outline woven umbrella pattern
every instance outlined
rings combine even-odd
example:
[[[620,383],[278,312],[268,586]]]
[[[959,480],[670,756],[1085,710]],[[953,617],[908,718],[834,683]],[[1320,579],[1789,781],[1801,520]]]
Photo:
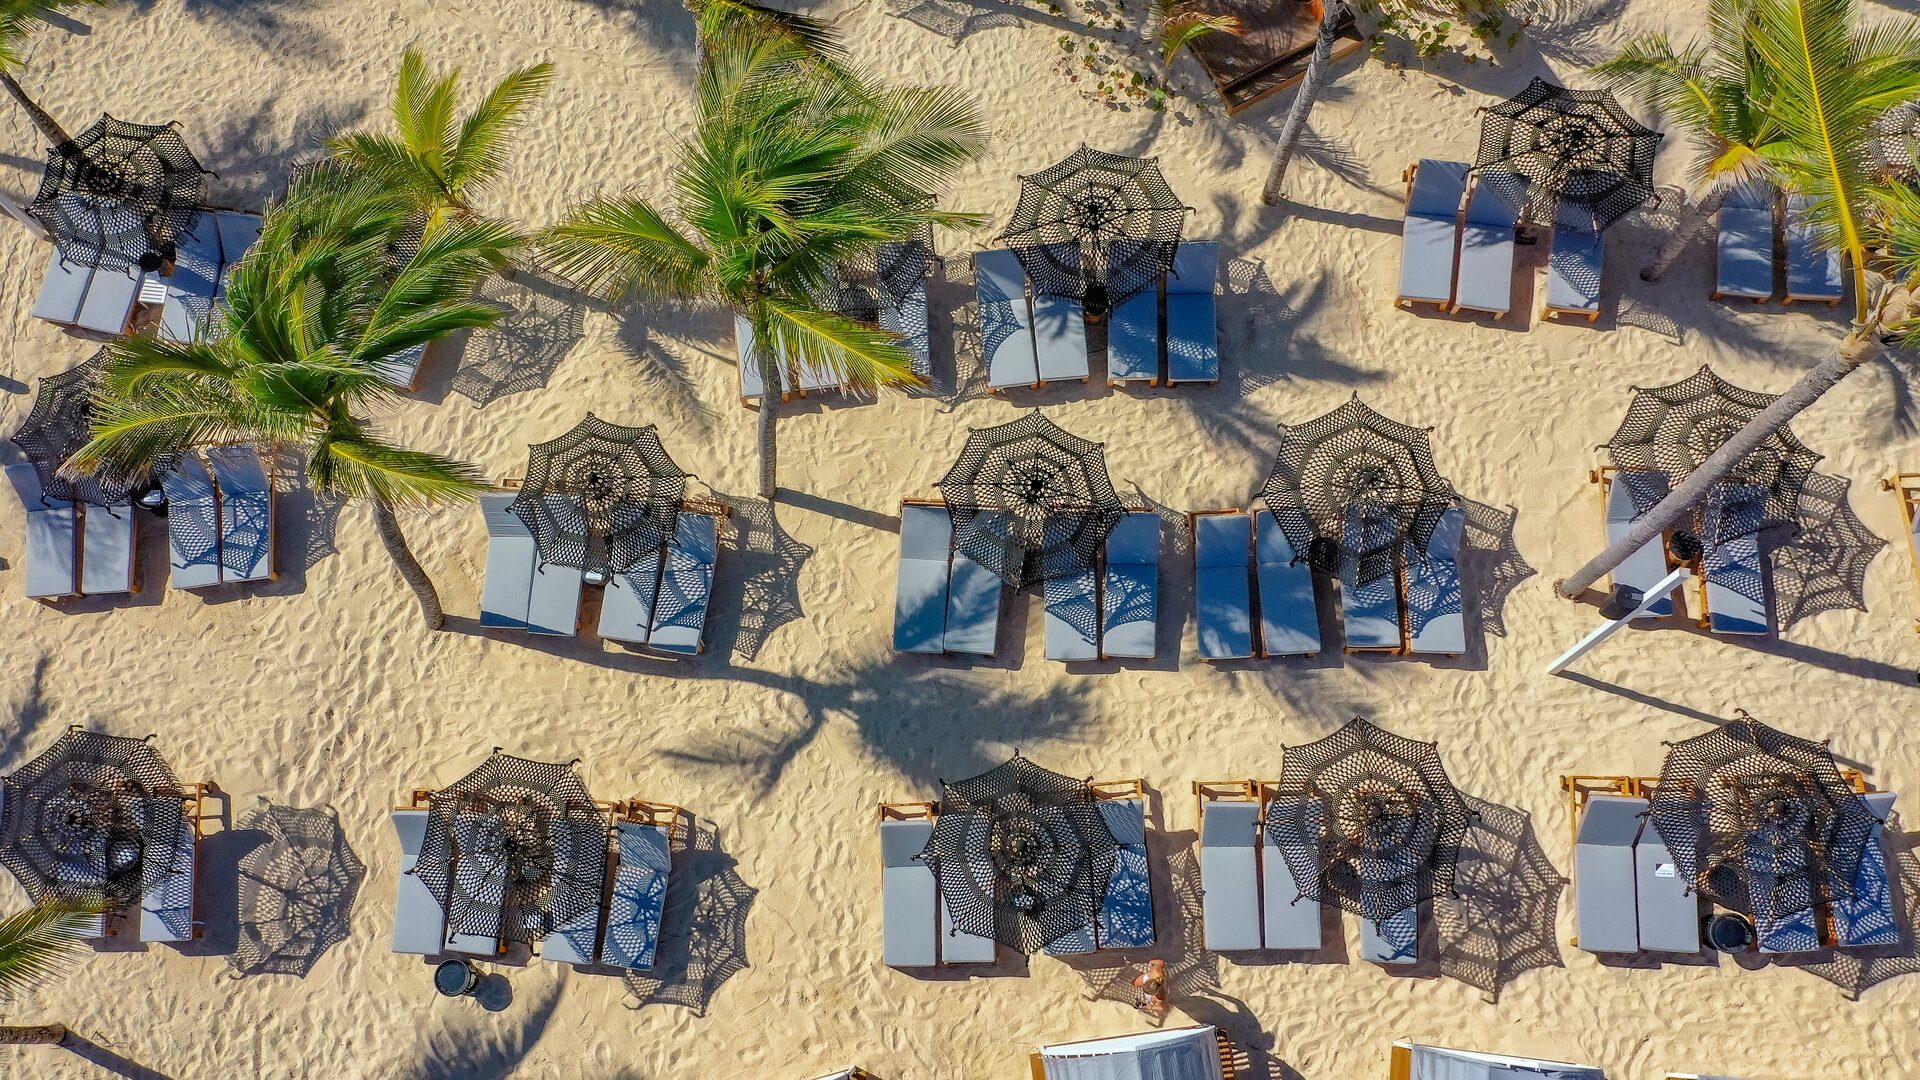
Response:
[[[1459,501],[1452,485],[1437,472],[1427,429],[1413,427],[1383,416],[1360,401],[1357,394],[1334,411],[1301,424],[1283,425],[1277,457],[1260,493],[1297,555],[1304,554],[1323,572],[1338,572],[1361,585],[1392,575],[1404,546],[1422,558],[1443,512]]]
[[[443,906],[449,934],[476,934],[526,942],[598,904],[603,886],[607,844],[605,819],[571,765],[532,761],[496,752],[475,771],[429,797],[428,823],[415,873]]]
[[[943,796],[932,837],[918,858],[932,862],[944,903],[958,931],[991,938],[1029,955],[1066,935],[1093,927],[1119,854],[1119,845],[1099,811],[1089,783],[1047,770],[1016,754],[1012,759],[973,779],[943,785]]]
[[[50,148],[47,166],[31,210],[51,231],[64,260],[109,271],[138,267],[152,271],[174,255],[176,237],[189,231],[200,206],[207,199],[207,173],[174,126],[125,123],[106,114],[69,141]]]
[[[184,792],[170,767],[147,741],[73,729],[64,734],[50,749],[4,780],[5,801],[0,810],[0,862],[15,874],[32,899],[105,897],[110,908],[121,908],[142,896],[146,879],[172,873],[177,834],[185,822]]]
[[[998,238],[1015,251],[1038,293],[1080,299],[1096,287],[1104,292],[1107,304],[1114,307],[1149,287],[1171,267],[1189,210],[1166,182],[1155,159],[1112,154],[1082,145],[1066,158],[1045,170],[1021,177],[1021,191],[1008,227]],[[1123,272],[1110,275],[1111,246],[1124,239],[1134,242],[1121,248]]]
[[[1327,738],[1305,746],[1284,748],[1279,790],[1269,802],[1263,829],[1282,854],[1303,895],[1378,922],[1452,887],[1461,846],[1475,817],[1445,772],[1435,744],[1404,739],[1357,717]]]
[[[1036,410],[1005,425],[971,430],[960,457],[938,484],[955,528],[955,548],[1019,589],[1053,579],[1074,576],[1094,567],[1107,537],[1125,510],[1107,474],[1102,445],[1069,434]]]
[[[1673,854],[1677,868],[1697,892],[1726,907],[1769,918],[1790,915],[1834,899],[1852,897],[1859,866],[1878,820],[1838,770],[1827,745],[1776,731],[1741,711],[1731,723],[1670,746],[1648,816]]]
[[[305,978],[324,951],[348,938],[352,910],[366,868],[347,843],[336,816],[325,809],[269,805],[254,813],[244,827],[264,833],[268,840],[239,860],[237,899],[238,942],[229,964],[240,974],[284,974]]]
[[[1804,619],[1833,610],[1867,610],[1864,593],[1867,570],[1886,542],[1866,527],[1852,509],[1849,496],[1850,480],[1815,472],[1804,487],[1798,505],[1799,514],[1795,533],[1771,552],[1772,583],[1777,614],[1783,631]]]
[[[1653,162],[1662,135],[1643,126],[1626,113],[1609,91],[1569,89],[1536,77],[1519,95],[1486,109],[1475,164],[1478,170],[1512,171],[1529,181],[1528,213],[1534,220],[1574,220],[1594,231],[1603,230],[1653,197]]]
[[[35,401],[21,428],[11,438],[35,469],[45,498],[112,506],[126,503],[136,480],[110,467],[75,475],[62,470],[67,460],[91,439],[95,396],[104,370],[106,350],[102,349],[88,360],[64,372],[41,378]]]
[[[578,425],[557,439],[530,446],[527,476],[509,509],[527,525],[543,563],[614,573],[628,571],[659,551],[673,536],[688,477],[668,456],[653,425],[637,428],[609,424],[589,413]]]
[[[1910,182],[1920,169],[1915,153],[1920,150],[1920,102],[1907,102],[1891,107],[1872,123],[1874,153],[1878,164],[1889,176]]]

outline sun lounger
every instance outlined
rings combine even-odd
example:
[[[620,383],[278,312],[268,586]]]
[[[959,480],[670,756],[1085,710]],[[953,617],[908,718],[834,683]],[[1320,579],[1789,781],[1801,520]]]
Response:
[[[1629,795],[1590,794],[1580,812],[1574,838],[1574,873],[1577,946],[1594,953],[1631,953],[1640,949],[1635,893],[1635,843],[1639,839],[1648,804],[1645,799]]]
[[[220,537],[221,525],[217,496],[213,480],[198,457],[182,456],[171,471],[162,475],[161,484],[167,499],[170,558],[170,583],[176,589],[202,588],[219,584],[221,567]]]
[[[77,593],[76,562],[76,526],[74,506],[70,502],[45,497],[34,465],[22,463],[6,467],[6,472],[19,497],[26,518],[25,596],[40,599],[69,596]]]
[[[1290,542],[1270,510],[1261,510],[1255,516],[1255,554],[1260,606],[1261,656],[1317,655],[1321,645],[1312,571],[1305,558],[1297,558]]]
[[[1664,498],[1669,486],[1668,475],[1662,472],[1612,470],[1605,474],[1605,537],[1609,546],[1626,535],[1641,515],[1636,503],[1635,494],[1650,508]],[[1634,604],[1669,574],[1664,538],[1656,537],[1631,553],[1614,568],[1611,574],[1612,587],[1618,592],[1624,588],[1631,594],[1623,602]],[[1668,595],[1647,608],[1646,617],[1668,616],[1674,613],[1673,599]]]
[[[143,879],[139,918],[139,941],[169,944],[190,941],[194,938],[194,905],[197,831],[195,817],[185,812],[179,798],[155,797],[149,800],[148,820],[162,822],[162,828],[146,839],[142,859]]]
[[[121,503],[110,507],[90,505],[83,509],[81,523],[80,591],[87,596],[136,592],[137,517],[130,503]]]
[[[1466,650],[1459,554],[1464,537],[1466,518],[1465,509],[1454,507],[1443,511],[1429,541],[1424,559],[1416,556],[1409,560],[1406,570],[1407,621],[1409,634],[1406,650],[1409,654],[1438,654],[1457,656]]]
[[[1604,234],[1590,229],[1556,223],[1552,233],[1548,264],[1548,284],[1543,318],[1561,314],[1583,316],[1590,322],[1596,322],[1600,314],[1600,296],[1604,250]]]
[[[223,583],[246,582],[278,577],[273,567],[274,520],[271,481],[255,449],[250,446],[212,447],[205,452],[219,490],[220,542]]]
[[[1902,933],[1900,913],[1893,895],[1884,826],[1875,825],[1871,839],[1864,850],[1855,880],[1855,894],[1851,897],[1836,897],[1828,908],[1835,942],[1839,947],[1890,946],[1900,944]],[[1894,808],[1895,796],[1893,792],[1873,792],[1862,796],[1870,812],[1884,821]]]
[[[578,630],[583,573],[581,569],[540,560],[536,552],[529,579],[526,628],[530,633],[557,636],[573,636]],[[540,497],[557,501],[568,499],[565,494],[548,494]],[[655,619],[659,618],[657,601]]]
[[[1157,282],[1112,308],[1108,321],[1108,384],[1112,385],[1143,380],[1156,387],[1159,381],[1162,343],[1160,306],[1161,282]],[[1116,267],[1126,265],[1146,241],[1120,238],[1109,245],[1109,265]]]
[[[952,526],[945,505],[902,502],[900,554],[897,585],[894,648],[902,652],[937,653],[944,652],[943,640],[948,601],[949,568],[952,551]]]
[[[1167,382],[1169,386],[1183,382],[1217,382],[1219,378],[1218,340],[1214,294],[1219,260],[1219,245],[1215,242],[1183,242],[1178,247],[1173,268],[1166,280],[1166,324]]]
[[[604,880],[607,867],[607,832],[604,825],[571,820],[553,822],[553,876],[570,880],[579,877]],[[540,952],[542,959],[555,963],[592,964],[597,959],[601,921],[606,914],[605,895],[601,892],[590,907],[549,928],[541,939]]]
[[[78,319],[94,272],[93,268],[65,260],[56,249],[52,254],[32,314],[37,318],[63,325],[71,325]]]
[[[943,645],[946,653],[993,656],[997,650],[997,634],[1004,583],[1000,577],[956,547],[952,557]]]
[[[1399,595],[1394,575],[1389,574],[1371,582],[1360,583],[1343,578],[1340,589],[1341,605],[1346,651],[1399,651],[1402,646]]]
[[[1223,1076],[1231,1080],[1236,1074],[1233,1064],[1238,1053],[1227,1037],[1214,1027],[1198,1025],[1044,1045],[1029,1058],[1031,1080],[1218,1080]]]
[[[442,907],[426,884],[414,873],[426,832],[428,811],[424,809],[395,809],[390,816],[398,837],[401,857],[397,885],[395,920],[391,951],[395,953],[429,955],[441,953],[445,946],[445,917]]]
[[[1690,881],[1679,871],[1675,859],[1655,828],[1643,827],[1634,849],[1634,878],[1640,949],[1650,951],[1690,954],[1700,951],[1700,921],[1698,896],[1689,891]]]
[[[215,296],[219,293],[222,262],[216,215],[206,212],[198,215],[188,231],[177,236],[173,272],[165,280],[165,295],[157,334],[164,341],[191,342],[205,335]]]
[[[1025,272],[1014,253],[1006,248],[978,252],[973,259],[979,310],[978,317],[990,392],[1020,386],[1039,386],[1040,379],[1031,318],[1028,305]]]
[[[1252,950],[1262,948],[1257,850],[1261,806],[1253,798],[1249,783],[1237,798],[1209,797],[1206,784],[1201,786],[1200,866],[1204,947],[1214,951]]]
[[[1485,311],[1502,318],[1510,311],[1513,291],[1514,236],[1525,179],[1508,172],[1486,171],[1478,174],[1468,206],[1462,231],[1454,312],[1466,309]]]
[[[504,918],[504,905],[508,865],[505,859],[488,859],[477,867],[463,866],[457,857],[452,871],[476,910],[492,907]],[[446,945],[447,951],[490,957],[501,953],[500,926],[493,926],[491,932],[449,932]],[[452,824],[456,851],[481,849],[480,829],[487,828],[487,815],[479,813],[455,813]]]
[[[537,556],[532,535],[520,518],[508,509],[518,496],[513,492],[482,494],[480,504],[489,535],[487,561],[480,604],[480,625],[486,628],[527,629],[530,597]]]
[[[655,600],[661,579],[664,554],[663,550],[646,559],[642,565],[627,571],[613,573],[605,586],[597,632],[604,639],[640,645],[647,644],[650,636]]]
[[[1306,896],[1279,847],[1273,843],[1268,822],[1304,818],[1301,827],[1317,835],[1319,829],[1320,808],[1318,800],[1280,799],[1268,798],[1260,824],[1260,857],[1263,906],[1263,942],[1265,949],[1316,950],[1322,947],[1321,907],[1318,901]]]
[[[1597,1067],[1570,1063],[1448,1049],[1405,1042],[1395,1042],[1390,1055],[1390,1080],[1605,1080],[1604,1071]]]
[[[1362,917],[1360,921],[1360,935],[1361,955],[1364,960],[1383,965],[1414,964],[1418,958],[1419,907],[1415,905],[1403,909],[1383,919],[1377,920]]]
[[[125,333],[140,294],[144,275],[138,267],[117,270],[95,269],[88,285],[85,298],[73,324],[78,328],[110,336],[119,336]]]
[[[1195,587],[1199,651],[1203,661],[1250,658],[1253,654],[1249,561],[1251,557],[1251,518],[1238,510],[1195,514],[1191,518],[1194,539]]]
[[[912,370],[924,379],[932,374],[929,308],[925,279],[921,278],[907,295],[896,302],[889,296],[882,299],[878,313],[880,326],[901,336],[901,344],[912,356]]]
[[[1157,598],[1161,524],[1158,515],[1150,511],[1134,511],[1124,514],[1107,537],[1101,597],[1102,626],[1101,651],[1102,657],[1153,658],[1157,651]]]
[[[1719,213],[1717,283],[1709,298],[1716,300],[1730,296],[1764,302],[1772,296],[1774,287],[1774,209],[1776,198],[1774,188],[1759,184],[1746,184],[1736,188],[1723,204]]]
[[[1041,383],[1075,380],[1086,382],[1090,377],[1084,307],[1078,299],[1051,295],[1035,289],[1031,302],[1032,320],[1038,378]],[[1078,260],[1080,254],[1075,244],[1055,246],[1066,249],[1059,257]]]
[[[756,338],[750,321],[743,316],[736,316],[735,322],[737,359],[740,385],[740,396],[743,405],[759,399],[766,390],[761,364],[755,354]],[[795,390],[791,373],[783,357],[776,360],[776,368],[779,374],[781,399],[788,400]]]
[[[1094,568],[1089,568],[1076,575],[1046,580],[1043,584],[1046,654],[1048,659],[1064,662],[1093,660],[1099,656],[1099,630],[1101,615],[1098,591],[1098,574]]]
[[[224,297],[231,272],[258,240],[264,224],[260,216],[227,212],[214,213],[215,225],[221,248],[221,267],[218,296]]]
[[[1793,193],[1786,198],[1784,236],[1786,256],[1786,281],[1785,304],[1797,301],[1824,302],[1836,307],[1844,297],[1844,275],[1840,250],[1822,245],[1815,227],[1805,218],[1810,199]]]
[[[1725,537],[1702,552],[1704,597],[1710,633],[1734,635],[1763,635],[1771,628],[1765,601],[1765,582],[1758,534],[1763,511],[1764,490],[1757,485],[1726,485],[1720,499],[1709,498],[1706,514],[1719,514],[1719,526],[1701,538],[1705,544],[1713,536]]]
[[[1144,792],[1136,784],[1134,797],[1104,798],[1095,803],[1120,847],[1097,918],[1098,944],[1101,949],[1145,948],[1153,945],[1156,937],[1147,854]]]
[[[384,382],[398,389],[412,391],[416,389],[419,369],[431,343],[422,343],[376,362],[373,366]]]
[[[648,970],[655,964],[671,871],[672,826],[646,822],[620,821],[615,823],[615,842],[618,861],[608,912],[608,920],[599,962],[631,970]]]
[[[684,511],[678,514],[675,539],[667,545],[648,644],[653,649],[693,656],[704,649],[703,639],[718,551],[719,519],[715,514]]]
[[[1821,947],[1818,915],[1812,907],[1789,913],[1774,914],[1761,904],[1753,919],[1757,952],[1765,954],[1792,954],[1818,951]],[[1757,897],[1771,895],[1773,888],[1772,876],[1758,873],[1749,876],[1749,886]]]
[[[1396,304],[1431,303],[1446,311],[1453,300],[1460,208],[1466,192],[1470,167],[1467,163],[1422,159],[1409,174],[1408,202],[1404,218],[1400,277]]]

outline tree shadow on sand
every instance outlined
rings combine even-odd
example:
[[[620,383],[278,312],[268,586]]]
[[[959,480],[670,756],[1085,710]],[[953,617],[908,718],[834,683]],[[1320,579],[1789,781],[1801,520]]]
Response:
[[[517,1072],[531,1050],[546,1032],[567,981],[565,969],[556,967],[552,980],[544,985],[517,1024],[507,1024],[490,1017],[481,1017],[464,1008],[469,999],[453,1002],[453,1020],[425,1038],[415,1060],[396,1080],[506,1080]]]
[[[1548,858],[1533,829],[1529,814],[1467,795],[1466,802],[1477,815],[1463,840],[1451,895],[1436,896],[1434,903],[1441,973],[1478,988],[1495,1001],[1506,986],[1522,974],[1538,968],[1564,967],[1555,933],[1559,899],[1567,883]]]
[[[720,848],[717,829],[708,824],[696,822],[686,848],[674,854],[655,962],[647,971],[630,971],[623,977],[627,988],[636,1000],[629,1007],[639,1009],[651,1004],[675,1005],[690,1010],[696,1017],[705,1015],[721,985],[734,975],[750,966],[746,948],[746,923],[758,890],[747,884],[736,871],[737,861]]]

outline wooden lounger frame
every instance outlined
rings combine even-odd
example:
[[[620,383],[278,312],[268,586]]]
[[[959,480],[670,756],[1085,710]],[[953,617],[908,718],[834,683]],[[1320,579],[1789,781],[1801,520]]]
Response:
[[[1916,515],[1920,515],[1920,473],[1896,473],[1892,477],[1882,479],[1879,486],[1884,490],[1894,492],[1899,500],[1904,521],[1910,538],[1915,524]],[[1908,546],[1917,581],[1920,582],[1920,551],[1914,551],[1911,541]],[[1920,633],[1920,620],[1916,620],[1915,630]]]
[[[1238,1065],[1239,1055],[1233,1043],[1215,1026],[1216,1048],[1225,1080],[1237,1080],[1240,1071]],[[1043,1055],[1037,1052],[1028,1055],[1032,1080],[1047,1080]],[[1105,1041],[1107,1036],[1052,1045],[1066,1046]],[[1200,1025],[1191,1025],[1186,1030],[1190,1030]]]
[[[1623,775],[1615,776],[1589,775],[1564,775],[1559,778],[1560,788],[1568,793],[1570,816],[1570,836],[1577,844],[1577,836],[1582,814],[1590,797],[1595,794],[1607,794],[1638,797],[1635,778]]]
[[[1214,801],[1237,801],[1260,802],[1259,786],[1251,779],[1233,780],[1194,781],[1192,787],[1196,800],[1196,824],[1203,819],[1205,804]]]

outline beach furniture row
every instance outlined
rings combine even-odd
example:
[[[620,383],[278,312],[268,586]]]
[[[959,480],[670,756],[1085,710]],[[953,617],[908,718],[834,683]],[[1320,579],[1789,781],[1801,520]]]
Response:
[[[97,269],[64,260],[57,250],[51,257],[32,313],[40,319],[107,336],[122,336],[134,320],[136,304],[158,304],[161,308],[157,334],[164,341],[190,341],[204,334],[214,305],[224,294],[228,271],[258,239],[263,220],[255,215],[207,210],[200,213],[186,233],[176,238],[176,255],[169,273],[144,273],[137,267],[120,270]],[[61,198],[85,199],[91,196],[69,192]]]
[[[1784,303],[1804,301],[1838,305],[1844,297],[1845,277],[1841,251],[1822,244],[1815,228],[1805,217],[1811,200],[1795,192],[1782,198],[1780,190],[1761,182],[1750,182],[1733,189],[1717,214],[1716,281],[1710,299],[1740,298],[1763,304],[1782,292],[1776,285],[1776,262],[1784,262]]]
[[[1612,570],[1610,581],[1624,602],[1636,603],[1677,565],[1693,565],[1699,585],[1699,625],[1714,634],[1744,636],[1762,635],[1772,630],[1759,535],[1766,491],[1757,485],[1731,485],[1727,497],[1710,503],[1703,511],[1714,519],[1700,537],[1701,551],[1675,553],[1671,532],[1642,545]],[[1603,467],[1590,476],[1602,489],[1605,539],[1609,545],[1625,537],[1643,515],[1638,506],[1651,510],[1666,494],[1670,485],[1666,473]],[[1677,613],[1670,595],[1647,607],[1644,617],[1664,617]]]

